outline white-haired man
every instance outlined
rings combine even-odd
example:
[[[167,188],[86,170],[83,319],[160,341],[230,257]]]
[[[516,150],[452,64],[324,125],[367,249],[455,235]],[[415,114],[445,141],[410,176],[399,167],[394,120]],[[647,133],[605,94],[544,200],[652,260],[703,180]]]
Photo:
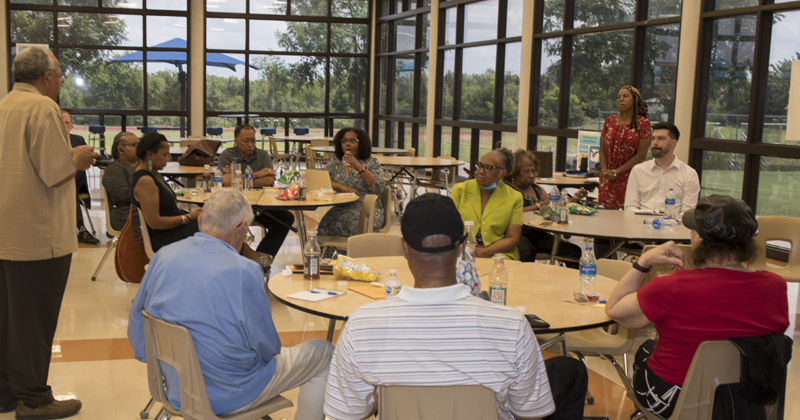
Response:
[[[0,197],[0,267],[0,406],[0,413],[16,410],[16,418],[22,420],[65,417],[80,411],[81,403],[75,399],[56,401],[47,383],[53,338],[56,330],[60,308],[70,269],[72,253],[78,250],[74,227],[76,218],[74,177],[77,171],[88,169],[96,155],[90,146],[71,148],[57,101],[62,75],[58,61],[48,49],[30,47],[17,54],[11,71],[15,82],[13,89],[0,103],[0,156],[4,157],[0,170]]]
[[[145,310],[154,317],[186,327],[193,337],[200,361],[212,409],[217,414],[243,411],[260,404],[289,389],[300,387],[295,419],[323,420],[324,393],[333,346],[325,340],[313,340],[288,348],[281,348],[281,342],[272,320],[269,300],[265,293],[263,271],[257,263],[240,255],[253,214],[250,204],[241,192],[229,188],[213,193],[207,201],[199,218],[200,233],[162,248],[152,258],[132,305],[129,317],[128,337],[138,361],[146,361],[141,310]],[[177,373],[165,365],[166,386],[170,404],[180,407]]]

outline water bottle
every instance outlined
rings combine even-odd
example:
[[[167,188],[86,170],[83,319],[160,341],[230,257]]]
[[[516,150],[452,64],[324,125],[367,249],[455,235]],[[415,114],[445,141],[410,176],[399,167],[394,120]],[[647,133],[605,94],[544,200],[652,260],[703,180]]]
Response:
[[[655,230],[661,230],[663,226],[663,219],[659,217],[655,217],[657,218],[649,219],[645,219],[643,222],[646,226]]]
[[[591,301],[596,301],[598,297],[595,293],[595,285],[597,265],[592,245],[592,240],[587,240],[585,248],[579,263],[580,293],[587,297]]]
[[[213,178],[211,173],[209,164],[204,164],[204,173],[202,179],[202,188],[205,193],[210,193],[212,188]]]
[[[666,194],[665,203],[665,207],[664,218],[676,218],[675,211],[675,207],[676,201],[675,201],[673,189],[670,188]]]
[[[301,171],[295,180],[298,186],[298,191],[297,200],[303,201],[307,201],[307,186],[304,171]]]
[[[465,241],[466,247],[465,251],[467,251],[472,259],[476,258],[476,250],[477,242],[475,238],[474,231],[474,221],[466,221],[464,223],[466,230],[466,234]]]
[[[215,190],[218,190],[223,188],[223,176],[222,171],[218,166],[214,174],[214,186]]]
[[[397,273],[396,269],[389,269],[389,278],[385,282],[385,299],[396,298],[402,287],[402,283],[397,277]]]
[[[244,173],[244,189],[249,191],[253,189],[253,172],[250,166],[248,164],[247,166]]]
[[[551,217],[552,221],[558,222],[559,213],[559,209],[560,193],[558,187],[554,185],[549,194],[550,202],[550,206],[553,210],[553,213]]]
[[[319,243],[317,240],[317,230],[312,228],[307,230],[307,239],[303,250],[304,260],[304,279],[313,280],[320,278],[320,257],[321,251]]]
[[[568,194],[565,187],[565,189],[561,191],[558,210],[559,215],[557,223],[560,224],[568,224],[569,215]]]
[[[231,186],[241,191],[243,187],[243,181],[242,176],[241,169],[236,169],[231,178]]]
[[[490,300],[494,303],[505,305],[506,304],[507,290],[507,281],[508,277],[504,265],[504,254],[500,253],[494,254],[494,266],[489,275],[489,290]]]

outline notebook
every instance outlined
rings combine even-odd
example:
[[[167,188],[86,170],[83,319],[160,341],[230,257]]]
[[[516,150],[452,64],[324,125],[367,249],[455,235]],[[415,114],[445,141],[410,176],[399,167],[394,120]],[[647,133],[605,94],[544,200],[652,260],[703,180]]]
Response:
[[[331,189],[332,187],[329,172],[324,170],[306,170],[305,173],[306,183],[308,191],[319,190],[323,188]]]

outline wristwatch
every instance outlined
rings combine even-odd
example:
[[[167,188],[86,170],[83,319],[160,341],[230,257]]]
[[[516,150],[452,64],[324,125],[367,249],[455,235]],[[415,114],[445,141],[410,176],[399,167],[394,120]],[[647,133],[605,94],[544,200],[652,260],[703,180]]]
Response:
[[[652,270],[652,266],[646,268],[638,264],[639,263],[635,261],[632,265],[633,268],[643,273],[648,273]]]
[[[367,169],[366,168],[362,168],[362,170],[357,172],[360,174],[360,175],[367,171]]]

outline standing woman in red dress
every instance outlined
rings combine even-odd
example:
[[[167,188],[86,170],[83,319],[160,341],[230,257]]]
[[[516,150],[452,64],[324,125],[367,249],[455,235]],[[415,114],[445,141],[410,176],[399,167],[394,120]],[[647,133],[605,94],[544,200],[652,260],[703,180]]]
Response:
[[[647,108],[638,90],[632,86],[625,86],[618,92],[617,103],[619,114],[610,116],[605,120],[600,137],[600,152],[599,159],[601,167],[599,193],[599,204],[608,209],[623,207],[630,170],[637,164],[644,161],[649,147],[651,135],[651,125],[648,119]]]

